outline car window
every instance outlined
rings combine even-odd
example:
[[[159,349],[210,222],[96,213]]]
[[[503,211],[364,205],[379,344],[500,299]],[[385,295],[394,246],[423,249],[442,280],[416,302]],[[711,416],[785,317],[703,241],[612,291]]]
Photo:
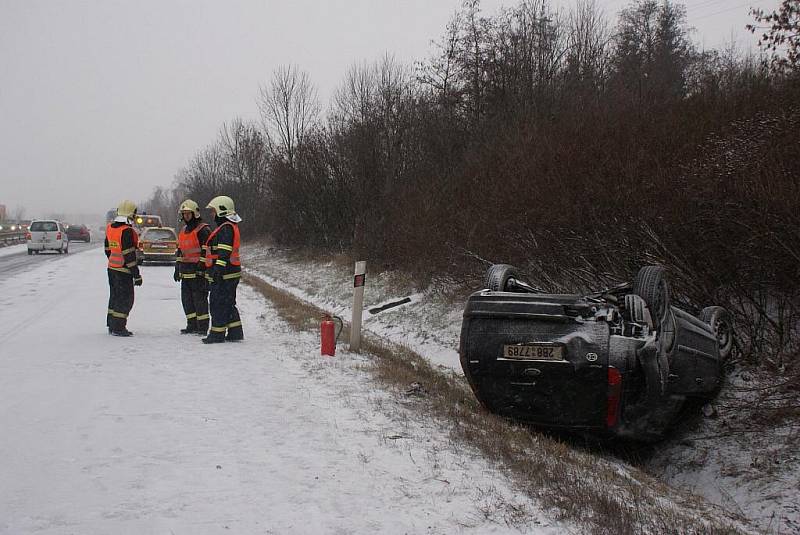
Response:
[[[172,230],[166,229],[148,229],[143,235],[142,239],[150,241],[175,241],[175,235]]]
[[[58,230],[58,226],[56,222],[48,221],[40,221],[32,223],[29,230],[33,232],[41,232],[56,231]]]

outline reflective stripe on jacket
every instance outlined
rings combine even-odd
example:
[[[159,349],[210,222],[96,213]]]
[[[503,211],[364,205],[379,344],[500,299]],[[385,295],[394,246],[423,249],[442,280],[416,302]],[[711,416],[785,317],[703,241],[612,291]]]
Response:
[[[190,232],[186,232],[186,226],[179,234],[179,248],[182,254],[178,259],[179,262],[194,264],[205,260],[202,254],[203,248],[200,243],[198,235],[200,230],[209,226],[203,223],[198,225]]]
[[[138,235],[134,229],[129,225],[125,224],[115,227],[109,224],[106,230],[106,239],[108,243],[108,268],[114,270],[126,273],[131,273],[131,269],[137,266],[135,259],[131,262],[125,263],[125,256],[135,252],[138,242]],[[130,229],[133,237],[133,246],[124,250],[122,248],[122,239],[123,233],[126,229]]]
[[[240,247],[240,233],[237,225],[230,222],[225,222],[214,230],[211,234],[206,244],[207,248],[205,266],[210,269],[214,265],[225,267],[231,266],[236,267],[241,267],[239,251]],[[233,244],[215,243],[217,235],[224,226],[230,226],[233,231]],[[229,259],[225,260],[220,258],[220,251],[224,251],[231,254],[225,256]]]

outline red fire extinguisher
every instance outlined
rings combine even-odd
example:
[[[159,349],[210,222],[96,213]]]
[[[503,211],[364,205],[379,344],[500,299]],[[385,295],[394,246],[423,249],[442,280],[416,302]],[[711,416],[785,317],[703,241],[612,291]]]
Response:
[[[331,316],[327,314],[323,316],[320,327],[321,339],[321,355],[335,356],[336,343],[343,327],[343,321],[337,316]],[[334,320],[338,320],[339,324],[338,333],[336,330]]]

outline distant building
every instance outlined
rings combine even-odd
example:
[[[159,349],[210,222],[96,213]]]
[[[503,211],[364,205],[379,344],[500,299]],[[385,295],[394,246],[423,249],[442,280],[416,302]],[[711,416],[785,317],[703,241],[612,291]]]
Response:
[[[2,204],[0,204],[0,221],[5,221],[7,216],[6,211],[6,206]]]

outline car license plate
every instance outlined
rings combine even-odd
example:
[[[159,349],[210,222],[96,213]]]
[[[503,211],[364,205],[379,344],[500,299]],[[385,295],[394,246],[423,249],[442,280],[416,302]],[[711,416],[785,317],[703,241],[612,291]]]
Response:
[[[553,360],[563,360],[563,348],[562,346],[545,343],[533,343],[529,344],[503,345],[503,356],[508,359]]]
[[[151,247],[153,249],[166,249],[170,246],[162,244],[161,244],[152,244]]]

